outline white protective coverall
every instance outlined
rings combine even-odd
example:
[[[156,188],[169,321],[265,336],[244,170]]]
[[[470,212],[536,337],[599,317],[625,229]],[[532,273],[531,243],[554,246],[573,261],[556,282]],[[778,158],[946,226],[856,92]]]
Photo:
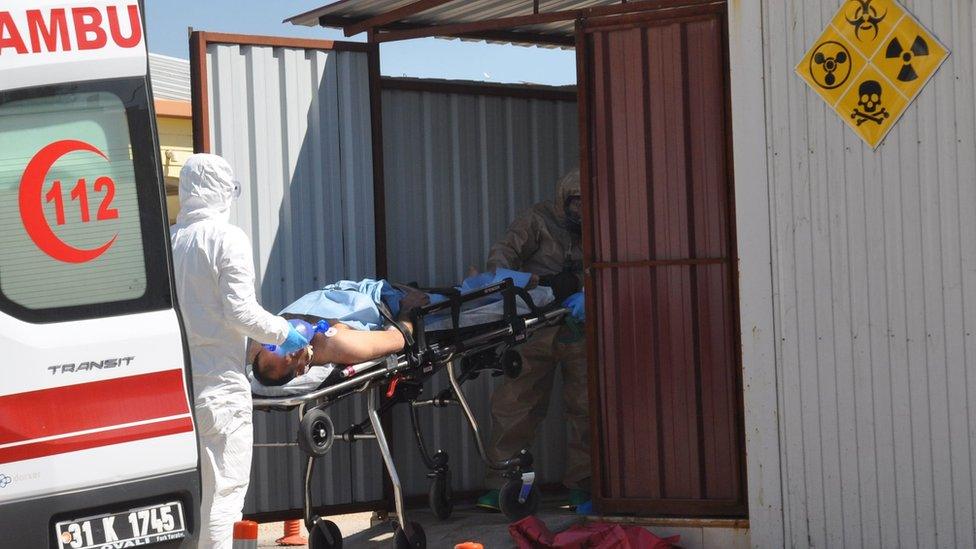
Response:
[[[200,443],[202,487],[200,548],[231,548],[233,524],[241,518],[250,473],[253,435],[250,385],[244,370],[245,336],[262,343],[282,344],[290,332],[287,321],[264,310],[256,301],[252,251],[249,239],[241,229],[229,223],[229,208],[236,195],[236,185],[230,165],[220,156],[199,154],[189,157],[181,171],[179,189],[181,210],[171,231],[177,294],[187,333],[190,352],[197,425]]]

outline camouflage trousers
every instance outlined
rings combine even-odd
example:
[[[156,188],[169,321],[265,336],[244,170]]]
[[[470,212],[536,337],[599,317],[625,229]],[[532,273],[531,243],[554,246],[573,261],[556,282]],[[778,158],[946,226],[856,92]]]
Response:
[[[488,454],[491,459],[498,461],[512,457],[524,448],[529,448],[535,437],[539,425],[546,417],[557,371],[561,371],[563,378],[562,394],[567,431],[566,466],[563,482],[567,487],[589,489],[579,484],[590,476],[588,392],[585,344],[583,340],[571,342],[573,338],[566,326],[544,328],[537,332],[524,344],[517,348],[522,358],[522,371],[519,377],[512,379],[507,378],[494,391],[491,402],[492,423]],[[491,488],[499,488],[506,482],[499,471],[488,470],[485,483]]]

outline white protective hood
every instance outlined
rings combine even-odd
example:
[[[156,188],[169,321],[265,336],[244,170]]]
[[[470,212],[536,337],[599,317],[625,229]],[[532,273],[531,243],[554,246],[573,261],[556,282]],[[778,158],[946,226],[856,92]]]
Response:
[[[237,186],[232,169],[227,161],[220,156],[209,154],[196,154],[187,159],[180,173],[179,195],[181,207],[177,220],[178,224],[187,224],[204,219],[210,218],[221,221],[228,221],[230,207],[237,191]]]

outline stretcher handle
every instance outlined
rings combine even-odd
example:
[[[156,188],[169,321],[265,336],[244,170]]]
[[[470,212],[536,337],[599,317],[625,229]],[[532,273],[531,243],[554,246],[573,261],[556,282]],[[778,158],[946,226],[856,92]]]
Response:
[[[462,344],[458,330],[460,322],[461,307],[465,303],[514,288],[514,283],[510,277],[501,281],[473,291],[464,293],[454,292],[447,296],[445,301],[420,307],[413,311],[412,320],[415,330],[415,345],[411,354],[415,364],[430,362],[434,360],[427,342],[425,326],[425,316],[449,309],[451,313],[454,344],[460,347]],[[512,321],[506,307],[506,319]]]
[[[414,314],[418,316],[424,316],[451,308],[455,302],[462,304],[500,292],[509,284],[514,285],[511,278],[506,279],[473,291],[464,293],[457,293],[453,295],[446,295],[446,300],[439,303],[426,305],[417,309]]]

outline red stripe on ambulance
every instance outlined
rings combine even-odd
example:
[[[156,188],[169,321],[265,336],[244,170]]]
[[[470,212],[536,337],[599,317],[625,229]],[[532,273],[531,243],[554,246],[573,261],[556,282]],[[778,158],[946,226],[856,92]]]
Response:
[[[50,53],[70,51],[74,48],[80,51],[103,49],[110,39],[121,48],[133,48],[141,45],[143,35],[138,4],[109,5],[103,9],[89,6],[26,11],[26,28],[19,29],[10,11],[0,11],[0,55]],[[128,19],[127,29],[123,32],[122,19]]]
[[[123,443],[187,432],[192,432],[193,425],[188,415],[187,417],[113,429],[24,444],[0,449],[0,464],[8,463]]]
[[[106,435],[80,432],[118,426],[121,431],[145,434],[153,431],[150,425],[131,426],[130,424],[187,415],[185,423],[189,431],[189,412],[182,369],[175,369],[166,371],[28,392],[0,397],[0,447],[62,435],[78,434],[88,441],[104,441],[100,445],[117,443],[112,441],[104,442]],[[57,441],[37,442],[46,448],[62,448]],[[14,451],[18,446],[0,449],[0,455]],[[163,435],[149,434],[141,438]]]

